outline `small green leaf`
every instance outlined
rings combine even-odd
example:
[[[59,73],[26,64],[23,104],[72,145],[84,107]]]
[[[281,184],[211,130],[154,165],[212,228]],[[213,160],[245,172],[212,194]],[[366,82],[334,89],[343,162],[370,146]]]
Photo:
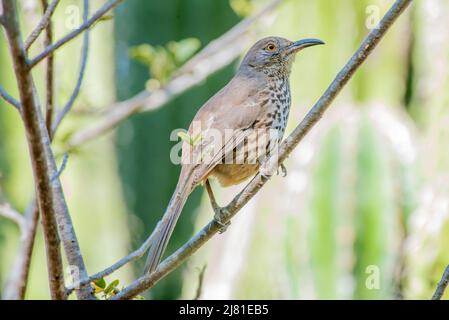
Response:
[[[113,293],[114,289],[119,285],[119,280],[117,279],[113,281],[112,281],[104,291],[106,295],[111,294],[109,293]]]
[[[155,48],[152,46],[147,44],[143,44],[132,48],[129,51],[129,53],[130,57],[145,65],[150,66],[152,63],[154,59],[156,52]]]
[[[243,17],[249,16],[249,15],[255,11],[255,5],[252,0],[230,0],[230,5],[231,7],[238,16]]]
[[[178,65],[183,63],[189,59],[201,46],[200,40],[193,38],[188,38],[177,42],[172,41],[167,44],[168,49],[173,55]]]
[[[94,290],[95,294],[98,294],[104,291],[104,289],[99,287],[100,286],[98,286],[93,282],[91,282],[91,285]]]
[[[98,20],[100,21],[108,21],[114,19],[114,16],[112,15],[105,15]]]
[[[99,279],[95,281],[94,280],[94,284],[100,288],[104,289],[106,286],[106,280],[105,282],[104,278],[100,278],[102,279]]]
[[[167,82],[176,70],[188,60],[201,46],[200,40],[193,38],[188,38],[180,41],[172,41],[164,46],[153,46],[148,44],[144,44],[131,48],[129,52],[130,57],[147,66],[149,70],[150,79],[155,81],[149,81],[148,84],[150,90],[154,88],[153,84],[158,84],[158,86]]]

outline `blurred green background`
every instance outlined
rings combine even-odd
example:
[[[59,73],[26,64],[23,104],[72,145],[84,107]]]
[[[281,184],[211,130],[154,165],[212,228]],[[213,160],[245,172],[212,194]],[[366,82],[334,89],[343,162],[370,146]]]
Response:
[[[449,61],[449,4],[446,0],[417,0],[398,21],[324,117],[287,161],[288,177],[275,176],[235,219],[227,232],[214,238],[184,265],[147,293],[146,298],[162,299],[195,298],[201,269],[206,266],[200,298],[239,299],[429,299],[449,259]],[[238,65],[236,61],[157,111],[133,116],[111,133],[74,151],[61,178],[89,273],[99,271],[140,245],[161,216],[176,184],[179,168],[170,162],[170,133],[176,128],[186,128],[198,108],[230,79]],[[55,150],[62,145],[64,137],[92,120],[92,114],[118,100],[124,100],[149,87],[161,85],[193,53],[220,36],[245,17],[267,4],[266,0],[175,0],[159,1],[127,0],[115,10],[114,19],[99,23],[92,31],[87,73],[80,97],[55,142]],[[393,2],[385,0],[284,0],[273,12],[258,23],[253,41],[267,35],[278,35],[294,40],[309,37],[323,38],[327,46],[306,50],[298,55],[291,77],[293,101],[288,133],[293,129],[323,92],[369,31],[371,19],[382,16]],[[33,182],[23,129],[18,113],[0,100],[0,199],[6,199],[23,212],[33,197]],[[175,250],[212,217],[212,211],[201,187],[189,199],[167,251]],[[63,106],[74,87],[79,66],[81,38],[56,53],[56,103]],[[20,236],[16,225],[0,217],[0,294],[10,271]],[[42,235],[39,229],[26,298],[49,298]],[[0,32],[0,83],[16,96],[15,82],[4,34]],[[81,1],[63,0],[55,14],[55,38],[68,33],[67,18],[69,5],[81,8]],[[40,1],[20,0],[23,28],[27,34],[37,22]],[[120,287],[140,275],[142,264],[136,263],[111,276],[107,280],[120,279]],[[218,191],[219,202],[224,205],[242,186]],[[44,96],[44,72],[40,67],[34,72],[40,96]],[[105,1],[92,0],[91,13]],[[37,53],[42,44],[31,51]]]

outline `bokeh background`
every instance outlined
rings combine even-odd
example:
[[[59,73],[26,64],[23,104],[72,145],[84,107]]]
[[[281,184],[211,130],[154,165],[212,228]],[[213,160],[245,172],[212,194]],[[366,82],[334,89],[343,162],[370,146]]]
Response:
[[[203,268],[205,269],[200,298],[242,299],[430,299],[449,258],[449,2],[445,0],[417,0],[399,20],[322,119],[287,161],[288,177],[275,176],[234,220],[227,232],[214,238],[183,266],[159,283],[146,297],[157,299],[195,298]],[[186,128],[198,108],[231,78],[240,61],[236,61],[159,110],[133,116],[108,135],[82,146],[71,153],[67,167],[61,178],[89,273],[101,270],[137,247],[148,235],[162,214],[176,184],[179,168],[170,162],[170,150],[176,142],[170,141],[170,133],[176,128]],[[145,89],[163,84],[186,59],[250,14],[267,4],[266,0],[173,0],[161,1],[127,0],[115,10],[114,18],[100,23],[92,31],[87,73],[80,97],[54,143],[56,151],[71,132],[95,120],[94,115],[118,100],[124,100]],[[254,41],[266,35],[279,35],[293,40],[314,36],[325,41],[327,45],[307,50],[298,55],[291,78],[293,105],[287,134],[291,131],[327,87],[367,34],[377,11],[380,18],[394,1],[390,0],[286,0],[269,15],[260,20],[255,28]],[[33,181],[23,128],[17,112],[0,100],[0,195],[24,212],[33,196]],[[171,253],[212,217],[212,211],[202,188],[198,188],[189,199],[167,251]],[[63,106],[74,87],[79,67],[81,38],[58,51],[56,58],[56,103]],[[20,235],[16,225],[0,217],[0,293],[12,266]],[[49,298],[42,234],[39,229],[33,259],[27,298]],[[15,95],[16,90],[4,34],[0,32],[0,83]],[[19,0],[23,27],[28,33],[38,21],[41,1]],[[73,5],[81,7],[81,1],[64,0],[55,13],[55,38],[68,33],[67,17]],[[109,277],[108,281],[118,279],[123,286],[141,273],[142,264],[136,263]],[[220,203],[225,205],[244,185],[223,190],[215,185]],[[35,75],[42,98],[45,84],[43,69],[38,68]],[[92,0],[91,13],[105,1]]]

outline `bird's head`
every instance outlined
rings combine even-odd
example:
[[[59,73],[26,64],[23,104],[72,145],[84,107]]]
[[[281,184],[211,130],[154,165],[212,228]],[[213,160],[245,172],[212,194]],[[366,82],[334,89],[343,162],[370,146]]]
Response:
[[[318,39],[305,39],[294,42],[281,37],[267,37],[260,40],[254,44],[246,55],[242,62],[241,67],[245,69],[249,68],[257,71],[261,71],[269,75],[289,76],[292,64],[296,55],[296,53],[305,48],[312,46],[324,44],[324,42]]]

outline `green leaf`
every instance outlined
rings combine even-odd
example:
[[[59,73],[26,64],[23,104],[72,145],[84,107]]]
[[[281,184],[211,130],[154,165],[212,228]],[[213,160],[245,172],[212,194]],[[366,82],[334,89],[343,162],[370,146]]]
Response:
[[[178,65],[183,63],[189,59],[201,46],[201,42],[195,38],[188,38],[182,40],[178,42],[170,41],[167,45],[168,50],[172,53]]]
[[[129,52],[130,57],[143,64],[149,67],[150,80],[155,80],[161,83],[168,81],[174,72],[183,64],[200,48],[201,44],[199,40],[195,38],[188,38],[177,42],[171,41],[165,46],[152,46],[148,44],[144,44],[131,48]],[[149,82],[150,88],[155,87],[151,85],[156,82]]]
[[[112,281],[104,291],[106,295],[113,293],[114,289],[119,285],[119,280],[117,279],[113,281]]]
[[[238,16],[243,17],[249,16],[255,10],[255,6],[252,0],[230,0],[230,5],[231,7]]]
[[[148,44],[143,44],[129,49],[129,53],[130,57],[139,62],[147,66],[151,65],[154,59],[156,52],[155,54],[156,51],[154,47]]]
[[[104,291],[104,289],[99,287],[100,286],[98,286],[93,282],[91,282],[91,285],[94,290],[94,293],[97,294],[98,294]]]
[[[105,282],[104,278],[100,278],[102,279],[99,279],[95,281],[94,280],[94,284],[100,288],[104,289],[106,286],[106,280]]]

